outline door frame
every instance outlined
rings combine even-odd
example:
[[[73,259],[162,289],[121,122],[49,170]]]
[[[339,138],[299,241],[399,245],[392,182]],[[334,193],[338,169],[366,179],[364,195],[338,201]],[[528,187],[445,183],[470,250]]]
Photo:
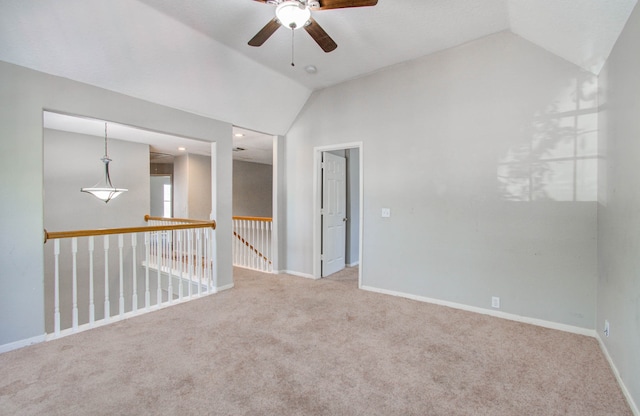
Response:
[[[358,228],[359,250],[358,288],[362,287],[363,261],[363,237],[364,219],[363,210],[364,206],[363,202],[364,196],[364,168],[363,142],[351,142],[345,143],[314,147],[313,152],[314,161],[313,178],[313,276],[316,280],[321,278],[321,261],[322,239],[321,213],[322,195],[322,177],[321,173],[322,157],[323,152],[339,150],[354,149],[358,149],[359,153],[359,221]]]

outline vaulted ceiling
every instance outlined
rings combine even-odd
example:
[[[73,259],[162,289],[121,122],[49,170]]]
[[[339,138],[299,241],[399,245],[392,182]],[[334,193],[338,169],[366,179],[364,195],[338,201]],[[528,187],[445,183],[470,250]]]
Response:
[[[313,17],[339,45],[335,51],[325,54],[304,30],[295,31],[292,67],[292,32],[282,27],[258,49],[246,44],[274,15],[275,6],[252,0],[0,0],[0,60],[90,84],[270,134],[285,134],[313,90],[329,86],[501,31],[509,31],[597,75],[638,0],[379,0],[378,6],[315,11]],[[309,64],[317,67],[315,75],[304,70]]]

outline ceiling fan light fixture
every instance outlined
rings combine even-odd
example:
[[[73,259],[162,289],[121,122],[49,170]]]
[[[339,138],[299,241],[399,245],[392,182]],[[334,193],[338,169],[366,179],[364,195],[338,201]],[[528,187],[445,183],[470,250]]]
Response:
[[[288,0],[279,4],[276,9],[276,16],[280,23],[284,26],[291,29],[298,29],[304,27],[311,17],[311,11],[306,5],[296,0]]]

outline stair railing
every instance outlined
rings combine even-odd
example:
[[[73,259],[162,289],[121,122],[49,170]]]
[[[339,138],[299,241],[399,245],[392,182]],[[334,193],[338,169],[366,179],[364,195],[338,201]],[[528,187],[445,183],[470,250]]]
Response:
[[[233,262],[234,266],[242,267],[267,272],[273,272],[273,267],[271,257],[273,252],[272,247],[272,218],[239,216],[233,216],[233,242],[232,246],[233,254]]]
[[[148,226],[51,232],[45,231],[45,243],[52,239],[53,247],[45,250],[45,325],[48,339],[56,338],[161,308],[216,292],[217,282],[214,264],[215,231],[216,221],[199,221],[187,219],[163,219],[163,224],[152,223]],[[157,221],[154,217],[144,216],[147,222]],[[114,291],[118,296],[111,296]]]

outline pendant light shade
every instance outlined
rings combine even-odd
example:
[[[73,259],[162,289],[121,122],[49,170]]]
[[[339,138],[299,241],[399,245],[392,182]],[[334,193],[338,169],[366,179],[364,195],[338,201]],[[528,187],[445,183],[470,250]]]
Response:
[[[83,192],[91,194],[97,198],[107,203],[111,200],[114,199],[123,193],[128,191],[128,189],[114,187],[111,182],[109,170],[109,164],[112,160],[108,157],[107,136],[107,123],[105,123],[105,153],[101,160],[104,164],[104,178],[92,187],[81,188],[81,192]]]

